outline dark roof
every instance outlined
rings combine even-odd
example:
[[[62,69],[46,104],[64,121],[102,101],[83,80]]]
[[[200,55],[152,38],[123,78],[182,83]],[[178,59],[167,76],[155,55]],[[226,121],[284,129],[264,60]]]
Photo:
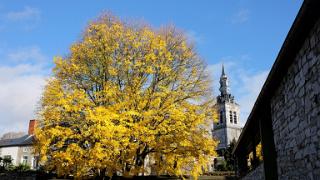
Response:
[[[299,51],[317,21],[320,17],[320,0],[305,0],[302,5],[291,27],[283,44],[267,78],[254,105],[245,125],[237,143],[233,151],[234,154],[240,146],[247,146],[246,142],[248,142],[247,137],[248,139],[249,134],[255,134],[255,128],[259,117],[263,111],[265,106],[269,104],[271,98],[277,89],[277,88],[281,82],[281,80],[286,74],[290,66],[294,61],[295,57]]]
[[[24,135],[24,136],[17,138],[12,139],[8,139],[0,140],[0,147],[5,147],[20,146],[24,146],[33,145],[34,140],[34,136],[32,135]]]

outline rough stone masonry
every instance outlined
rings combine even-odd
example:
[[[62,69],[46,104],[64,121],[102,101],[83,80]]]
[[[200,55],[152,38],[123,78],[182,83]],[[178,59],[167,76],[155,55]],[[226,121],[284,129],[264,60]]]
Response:
[[[285,76],[281,81],[281,85],[277,89],[271,101],[272,119],[275,147],[277,155],[278,173],[280,179],[320,179],[320,92],[320,20],[318,20],[296,57]]]

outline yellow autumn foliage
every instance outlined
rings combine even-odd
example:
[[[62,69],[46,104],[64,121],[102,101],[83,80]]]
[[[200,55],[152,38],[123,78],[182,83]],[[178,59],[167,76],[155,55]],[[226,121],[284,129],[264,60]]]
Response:
[[[263,161],[262,148],[262,146],[261,141],[256,147],[256,155],[259,160],[259,161]]]
[[[91,174],[98,174],[111,176],[116,173],[124,175],[142,175],[149,165],[156,174],[182,175],[190,174],[196,177],[202,173],[202,167],[206,167],[208,162],[216,155],[215,150],[217,143],[213,140],[208,128],[214,119],[215,113],[212,104],[210,81],[203,62],[196,53],[184,34],[173,27],[154,29],[145,25],[130,24],[110,15],[105,15],[88,25],[81,40],[71,46],[69,55],[65,57],[55,57],[54,62],[53,77],[49,80],[44,91],[39,112],[41,123],[36,133],[38,141],[37,148],[42,162],[48,170],[56,171],[60,175],[71,174],[78,178],[84,177]]]

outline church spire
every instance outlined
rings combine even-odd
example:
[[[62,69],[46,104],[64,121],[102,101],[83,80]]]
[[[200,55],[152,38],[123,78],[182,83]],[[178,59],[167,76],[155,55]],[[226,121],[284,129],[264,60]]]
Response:
[[[225,74],[224,68],[224,64],[222,64],[222,76],[226,75]]]
[[[225,96],[229,94],[228,78],[225,73],[224,66],[222,63],[222,73],[220,79],[220,87],[219,89],[221,93],[221,96]]]

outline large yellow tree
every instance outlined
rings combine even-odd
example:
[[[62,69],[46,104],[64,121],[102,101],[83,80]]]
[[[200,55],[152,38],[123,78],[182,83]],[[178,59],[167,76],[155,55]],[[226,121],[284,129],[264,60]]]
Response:
[[[187,40],[185,35],[171,26],[156,30],[146,25],[124,22],[111,15],[103,15],[97,20],[89,24],[80,41],[72,45],[68,56],[54,58],[55,66],[53,70],[53,77],[49,80],[42,97],[39,114],[41,125],[36,134],[38,141],[38,148],[42,162],[48,170],[54,170],[60,175],[72,174],[76,177],[83,177],[91,174],[106,175],[111,176],[116,173],[124,175],[141,175],[150,167],[156,174],[182,175],[186,174],[199,175],[215,153],[216,143],[212,138],[208,129],[214,118],[215,112],[212,107],[210,81],[203,62],[196,53],[193,47]]]

